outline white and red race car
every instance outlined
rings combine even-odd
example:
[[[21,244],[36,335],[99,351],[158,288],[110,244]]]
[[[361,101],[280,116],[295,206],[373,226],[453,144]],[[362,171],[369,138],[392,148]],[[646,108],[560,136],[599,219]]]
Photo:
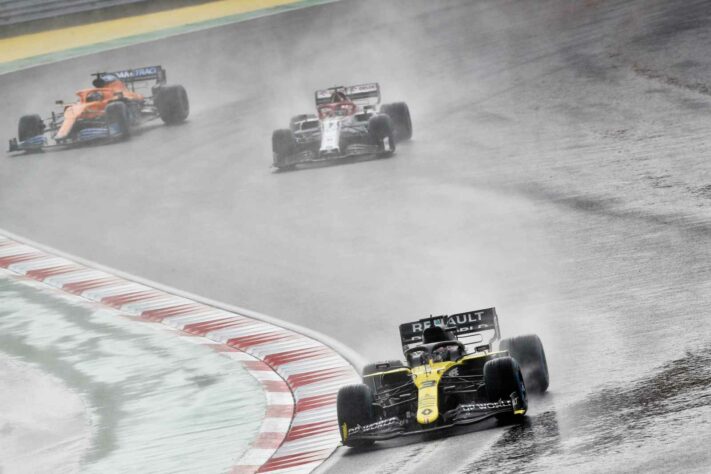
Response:
[[[381,98],[379,84],[371,83],[345,87],[341,86],[315,91],[316,114],[304,114],[293,117],[290,123],[290,128],[275,130],[272,137],[274,167],[281,170],[294,168],[297,164],[366,155],[379,156],[391,156],[394,152],[398,141],[407,140],[412,137],[412,126],[409,109],[406,103],[402,102],[380,105]]]

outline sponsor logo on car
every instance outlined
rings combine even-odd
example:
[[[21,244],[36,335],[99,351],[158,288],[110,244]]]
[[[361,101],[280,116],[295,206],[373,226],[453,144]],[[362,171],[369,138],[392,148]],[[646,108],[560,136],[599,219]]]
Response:
[[[467,404],[462,404],[458,407],[459,411],[465,412],[484,411],[498,409],[508,408],[512,406],[512,402],[509,400],[500,400],[496,402],[473,403]]]
[[[483,311],[479,311],[475,312],[465,313],[434,319],[434,326],[450,327],[455,326],[459,326],[470,323],[480,323],[482,320],[482,316],[487,312]],[[426,321],[422,321],[411,323],[411,331],[414,332],[419,333],[432,326],[432,322],[428,320]]]
[[[126,79],[148,77],[156,76],[158,73],[158,66],[152,67],[145,67],[136,69],[120,71],[113,73],[115,75],[120,79],[124,80]]]
[[[351,436],[355,434],[364,434],[387,429],[392,428],[399,428],[402,426],[402,422],[396,417],[393,417],[366,425],[358,425],[352,428],[348,428],[348,436]]]

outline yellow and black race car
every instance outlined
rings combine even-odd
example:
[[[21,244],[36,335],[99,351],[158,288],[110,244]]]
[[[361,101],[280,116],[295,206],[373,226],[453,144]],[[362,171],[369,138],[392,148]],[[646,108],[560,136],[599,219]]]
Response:
[[[389,361],[366,365],[363,370],[363,383],[345,386],[339,390],[337,401],[338,423],[343,444],[352,447],[365,447],[377,441],[410,434],[418,434],[464,424],[475,423],[491,417],[509,422],[525,415],[528,405],[527,391],[542,393],[548,389],[549,375],[543,346],[538,335],[529,335],[501,340],[497,315],[494,307],[458,314],[432,317],[400,325],[400,333],[406,364],[400,361]],[[493,349],[498,341],[498,351]]]

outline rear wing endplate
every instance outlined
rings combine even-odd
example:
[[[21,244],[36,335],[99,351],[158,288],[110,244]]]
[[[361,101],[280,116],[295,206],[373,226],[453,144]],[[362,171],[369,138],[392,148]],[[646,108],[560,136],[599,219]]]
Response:
[[[454,332],[460,342],[464,344],[470,352],[481,350],[482,346],[488,346],[487,350],[491,350],[492,344],[500,338],[498,318],[494,307],[450,315],[435,316],[408,323],[401,324],[399,328],[403,351],[422,343],[424,330],[434,325]]]
[[[350,86],[338,86],[316,91],[315,94],[315,100],[316,106],[329,103],[334,93],[339,92],[344,94],[358,106],[362,107],[378,105],[381,101],[380,88],[378,83],[363,84]]]

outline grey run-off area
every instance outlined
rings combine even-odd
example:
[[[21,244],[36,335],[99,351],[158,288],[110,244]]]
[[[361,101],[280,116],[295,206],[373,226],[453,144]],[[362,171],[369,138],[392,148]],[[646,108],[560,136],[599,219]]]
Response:
[[[447,438],[384,443],[369,453],[341,449],[328,466],[334,471],[413,472],[442,469],[452,472],[483,471],[704,471],[710,458],[698,440],[709,437],[708,360],[711,343],[711,171],[708,140],[711,9],[707,2],[625,1],[345,1],[4,75],[0,129],[13,136],[19,114],[45,111],[54,101],[87,84],[90,71],[162,63],[172,80],[187,86],[193,111],[185,126],[150,129],[122,144],[0,159],[0,227],[95,261],[215,299],[243,306],[324,332],[373,360],[399,356],[397,324],[425,315],[496,305],[505,335],[539,332],[547,348],[552,377],[551,394],[533,402],[528,425],[512,428],[485,426]],[[379,80],[386,101],[407,100],[414,116],[415,137],[392,158],[271,174],[270,131],[286,126],[291,115],[312,110],[312,92],[319,87]]]

